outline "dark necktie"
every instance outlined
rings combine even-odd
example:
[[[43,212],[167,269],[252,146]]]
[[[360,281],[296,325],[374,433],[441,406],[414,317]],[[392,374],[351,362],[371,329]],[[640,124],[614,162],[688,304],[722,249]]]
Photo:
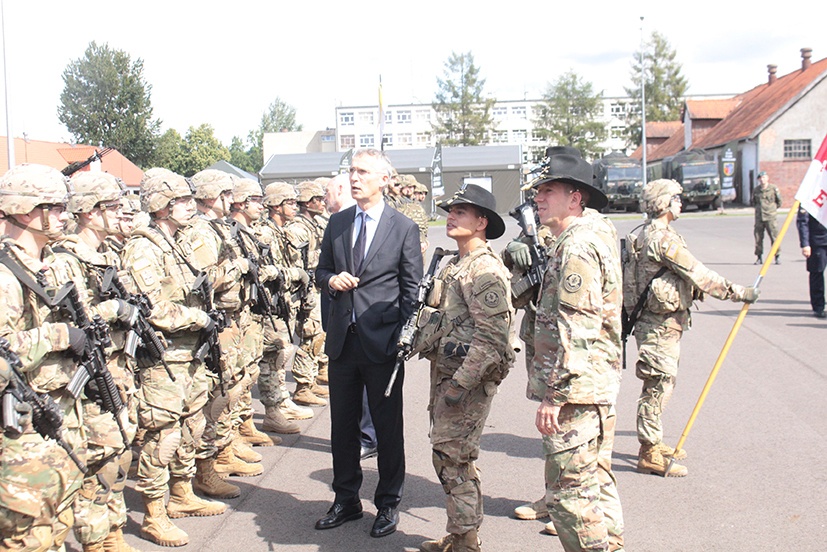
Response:
[[[357,222],[358,234],[353,249],[353,257],[356,276],[360,273],[365,255],[366,239],[366,215],[364,212],[360,212],[357,217]]]

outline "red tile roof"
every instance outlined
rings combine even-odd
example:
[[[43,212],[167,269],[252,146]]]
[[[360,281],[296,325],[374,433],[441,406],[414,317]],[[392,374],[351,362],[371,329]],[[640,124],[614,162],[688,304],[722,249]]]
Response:
[[[735,97],[727,99],[689,100],[684,101],[687,110],[691,119],[723,119],[736,107],[741,103],[742,99],[739,95]]]
[[[646,122],[647,138],[666,138],[670,137],[680,128],[684,125],[681,121],[663,121],[659,122]]]
[[[647,156],[647,162],[658,160],[670,156],[674,155],[685,149],[685,138],[684,125],[682,122],[678,129],[665,141]]]

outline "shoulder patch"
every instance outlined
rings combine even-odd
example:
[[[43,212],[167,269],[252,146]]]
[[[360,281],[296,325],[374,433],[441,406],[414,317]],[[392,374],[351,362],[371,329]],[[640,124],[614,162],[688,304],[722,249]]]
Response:
[[[571,273],[566,276],[563,284],[566,290],[570,293],[575,293],[582,287],[583,279],[581,275],[577,273]]]
[[[483,301],[489,308],[493,308],[499,305],[501,300],[500,294],[495,290],[490,290],[485,293]]]
[[[680,245],[674,242],[670,242],[665,249],[664,254],[665,257],[671,259],[669,260],[674,260],[677,254],[680,249]]]

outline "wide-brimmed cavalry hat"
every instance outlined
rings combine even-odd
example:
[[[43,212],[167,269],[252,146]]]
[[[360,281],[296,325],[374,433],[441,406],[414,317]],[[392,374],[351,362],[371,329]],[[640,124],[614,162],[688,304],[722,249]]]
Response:
[[[544,183],[555,181],[565,182],[584,190],[589,194],[589,200],[586,206],[597,210],[601,210],[608,205],[608,198],[604,193],[593,185],[594,178],[592,165],[582,159],[579,149],[567,146],[554,146],[546,149],[546,159],[538,175],[529,187],[535,189]]]
[[[486,239],[491,240],[496,239],[503,235],[505,231],[505,223],[496,210],[496,199],[492,193],[477,185],[472,184],[468,184],[463,186],[460,190],[450,197],[439,201],[437,205],[447,213],[453,205],[468,204],[473,205],[482,210],[485,214],[488,220],[488,224],[486,228]]]

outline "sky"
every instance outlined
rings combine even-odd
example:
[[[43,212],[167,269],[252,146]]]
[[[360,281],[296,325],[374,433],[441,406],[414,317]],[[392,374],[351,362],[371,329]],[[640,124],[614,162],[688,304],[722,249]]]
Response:
[[[701,0],[684,3],[642,0],[569,2],[541,1],[480,2],[420,0],[413,2],[363,0],[359,2],[260,0],[211,1],[155,0],[82,3],[51,0],[3,0],[5,54],[2,63],[8,109],[0,109],[0,135],[7,134],[7,111],[13,136],[40,140],[72,142],[70,132],[58,121],[57,110],[63,85],[62,74],[69,63],[82,57],[91,40],[143,59],[145,81],[150,84],[154,117],[160,119],[162,131],[173,128],[184,135],[189,127],[209,123],[226,146],[234,136],[245,138],[277,96],[297,109],[297,120],[307,131],[334,127],[336,106],[375,106],[380,75],[386,104],[431,103],[450,53],[472,52],[489,95],[501,100],[539,98],[548,85],[571,69],[605,96],[623,96],[630,83],[632,56],[653,30],[662,33],[676,52],[691,94],[735,94],[767,81],[767,64],[777,64],[779,77],[801,67],[800,48],[813,48],[813,62],[827,57],[827,34],[823,27],[824,6],[815,0],[800,0],[788,10],[779,5]]]

